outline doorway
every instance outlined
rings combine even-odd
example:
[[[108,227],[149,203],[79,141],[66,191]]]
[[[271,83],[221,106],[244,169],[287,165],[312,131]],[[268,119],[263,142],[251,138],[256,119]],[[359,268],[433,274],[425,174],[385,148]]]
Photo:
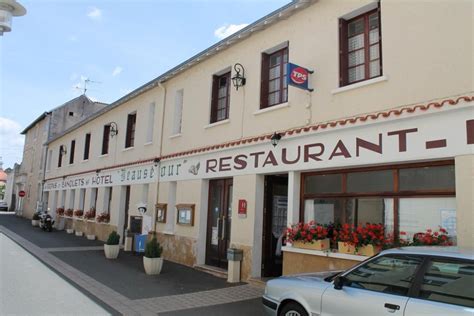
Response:
[[[227,259],[227,251],[230,241],[230,236],[232,209],[233,179],[229,179],[209,180],[209,200],[206,245],[206,264],[226,269],[228,264]]]
[[[273,175],[265,177],[264,205],[263,214],[262,257],[262,269],[261,273],[262,277],[276,277],[282,275],[282,271],[283,255],[281,250],[284,240],[284,235],[287,225],[288,188],[288,174],[281,175]]]

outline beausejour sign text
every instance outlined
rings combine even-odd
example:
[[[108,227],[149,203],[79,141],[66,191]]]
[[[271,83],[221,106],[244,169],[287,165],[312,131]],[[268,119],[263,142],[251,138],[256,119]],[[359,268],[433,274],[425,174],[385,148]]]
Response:
[[[473,107],[469,106],[447,111],[443,111],[391,120],[381,120],[375,123],[354,125],[341,128],[328,128],[327,131],[312,133],[302,136],[284,137],[276,147],[271,146],[269,141],[253,145],[245,146],[177,159],[161,161],[159,175],[160,181],[172,181],[190,179],[223,177],[247,174],[312,170],[391,163],[450,158],[460,155],[474,153],[474,118]]]
[[[44,191],[60,190],[93,187],[99,187],[120,185],[143,184],[156,182],[158,178],[158,167],[151,165],[143,165],[141,166],[128,167],[111,170],[107,170],[102,172],[86,174],[76,176],[68,177],[61,179],[48,180],[45,184]]]

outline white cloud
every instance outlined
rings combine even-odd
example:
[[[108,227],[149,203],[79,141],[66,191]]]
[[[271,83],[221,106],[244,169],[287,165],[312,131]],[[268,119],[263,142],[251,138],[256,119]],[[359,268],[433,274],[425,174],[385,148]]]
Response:
[[[2,159],[4,163],[4,168],[9,167],[13,167],[14,162],[21,162],[24,140],[24,136],[19,134],[22,130],[21,126],[18,122],[4,117],[0,117],[0,139],[2,140],[0,143],[0,151],[2,154]]]
[[[220,27],[214,31],[214,35],[219,39],[223,39],[227,37],[244,28],[250,24],[239,24],[238,25],[234,24],[227,24]]]
[[[116,76],[120,74],[122,72],[123,68],[119,66],[116,66],[113,71],[112,74],[112,76]]]
[[[78,38],[74,35],[72,35],[68,37],[68,40],[72,42],[77,42],[78,40]]]
[[[87,15],[89,18],[97,20],[101,19],[102,15],[102,11],[96,7],[91,7]]]

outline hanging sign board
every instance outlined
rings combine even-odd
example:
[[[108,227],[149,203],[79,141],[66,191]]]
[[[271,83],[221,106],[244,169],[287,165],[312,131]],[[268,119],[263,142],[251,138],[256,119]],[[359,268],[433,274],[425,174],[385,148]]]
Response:
[[[314,89],[309,88],[309,75],[313,73],[313,71],[309,70],[306,68],[296,65],[297,64],[288,63],[287,66],[287,80],[288,84],[304,90],[313,91]]]

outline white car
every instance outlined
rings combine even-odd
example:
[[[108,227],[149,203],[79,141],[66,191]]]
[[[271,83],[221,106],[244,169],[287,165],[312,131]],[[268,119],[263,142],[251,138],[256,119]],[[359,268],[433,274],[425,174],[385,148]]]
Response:
[[[329,272],[282,277],[268,281],[262,301],[268,315],[294,316],[379,315],[430,316],[436,315],[474,316],[474,250],[460,250],[455,247],[406,247],[402,248],[387,250],[344,272]]]
[[[6,201],[2,200],[0,202],[0,211],[8,211],[8,205]]]

